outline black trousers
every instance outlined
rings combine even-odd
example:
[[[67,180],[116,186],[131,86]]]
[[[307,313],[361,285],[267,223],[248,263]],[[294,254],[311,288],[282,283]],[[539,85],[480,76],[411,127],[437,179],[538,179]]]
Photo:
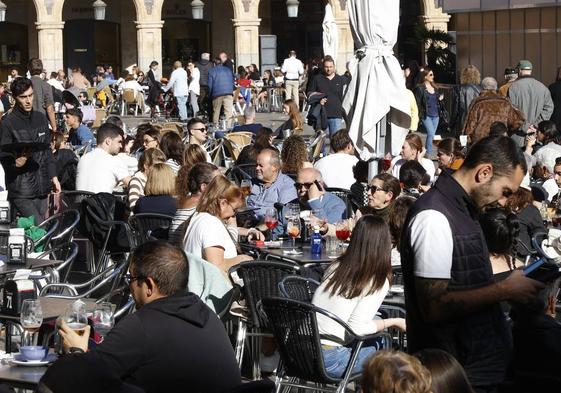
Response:
[[[48,201],[47,196],[43,198],[16,198],[10,200],[12,209],[12,216],[15,220],[17,214],[23,217],[33,216],[35,225],[37,225],[44,221],[47,208]]]

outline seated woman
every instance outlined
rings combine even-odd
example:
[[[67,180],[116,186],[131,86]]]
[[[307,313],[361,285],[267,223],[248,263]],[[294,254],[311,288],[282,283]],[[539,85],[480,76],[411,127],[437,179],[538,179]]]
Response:
[[[348,324],[358,334],[363,335],[375,333],[394,326],[405,331],[405,320],[401,318],[373,319],[389,290],[392,271],[390,258],[391,248],[391,237],[387,224],[380,218],[365,214],[357,223],[352,233],[349,246],[343,254],[327,269],[322,282],[314,294],[312,303],[334,314]],[[322,339],[324,361],[327,374],[333,377],[341,377],[345,371],[351,355],[351,348],[346,346],[346,339],[343,327],[325,316],[318,314],[317,319],[319,332],[324,337],[330,337]],[[368,359],[382,347],[381,341],[367,343],[360,351],[352,372],[360,372]]]
[[[175,181],[176,177],[170,167],[164,163],[156,163],[150,170],[148,174],[145,190],[145,195],[138,200],[133,210],[135,214],[146,213],[153,213],[174,216],[177,209],[177,201],[175,197],[176,191],[176,186]]]
[[[187,167],[189,171],[193,167],[198,163],[207,162],[207,153],[201,145],[194,144],[190,144],[186,146],[184,154],[184,163],[182,167]]]
[[[289,119],[276,129],[274,134],[277,139],[284,139],[284,131],[290,130],[297,134],[301,134],[304,128],[304,121],[297,105],[292,99],[284,101],[283,108],[283,113],[289,116]]]
[[[175,132],[168,132],[162,136],[160,143],[160,147],[162,151],[163,151],[167,158],[166,164],[170,166],[175,176],[184,162],[184,152],[185,146],[180,136]]]
[[[534,199],[531,191],[525,188],[524,181],[517,191],[508,197],[507,202],[507,207],[511,209],[513,213],[517,215],[519,226],[519,232],[515,248],[518,256],[523,259],[532,252],[534,251],[531,241],[532,236],[536,233],[541,232],[548,232],[544,224],[539,210],[534,204]]]
[[[522,266],[522,263],[516,259],[515,254],[514,242],[518,235],[519,224],[515,214],[506,212],[504,208],[490,208],[480,215],[479,221],[490,253],[490,260],[493,272],[497,280],[504,279],[516,268]]]
[[[273,132],[270,128],[262,127],[257,133],[255,137],[255,143],[245,146],[240,153],[236,161],[236,165],[256,165],[256,157],[260,151],[266,148],[272,148]]]
[[[388,218],[388,223],[392,239],[391,266],[401,266],[400,243],[403,227],[409,210],[417,199],[409,196],[400,196],[395,201],[390,208]]]
[[[267,87],[269,87],[273,86],[274,82],[274,80],[272,74],[270,70],[265,70],[262,78],[262,82],[263,88],[258,92],[257,97],[257,101],[255,106],[264,106],[268,99],[268,92]]]
[[[239,255],[236,244],[238,235],[263,238],[262,233],[253,228],[249,229],[235,227],[236,210],[243,206],[244,200],[241,189],[225,177],[221,175],[216,177],[208,184],[197,205],[195,214],[190,219],[184,235],[182,244],[185,251],[200,257],[217,266],[226,274],[229,268],[241,262],[254,259],[244,254]]]
[[[145,194],[145,188],[147,180],[147,175],[154,164],[160,163],[164,163],[166,159],[165,155],[158,148],[149,148],[142,153],[138,162],[138,170],[131,179],[128,188],[128,198],[129,208],[133,210],[139,198],[143,197]]]
[[[307,146],[303,138],[298,135],[292,135],[284,141],[282,151],[281,150],[282,173],[295,178],[299,170],[303,168],[312,168],[313,166],[309,161]]]
[[[415,134],[408,134],[405,139],[400,156],[396,156],[392,161],[390,171],[393,176],[397,178],[399,177],[399,172],[401,165],[407,161],[412,160],[417,160],[425,169],[429,175],[432,183],[434,182],[436,169],[434,163],[430,160],[424,157],[426,152],[426,151],[423,147],[423,143],[420,137]]]
[[[78,159],[72,150],[66,147],[66,143],[63,134],[59,132],[54,132],[51,137],[51,148],[56,165],[56,171],[62,190],[67,191],[76,190],[76,185],[75,181],[77,172]]]
[[[134,93],[134,97],[136,102],[139,106],[142,112],[140,113],[145,113],[145,106],[144,89],[139,81],[135,80],[133,74],[128,74],[125,78],[123,83],[119,85],[119,91],[123,92],[125,90],[132,90]]]
[[[461,145],[460,141],[454,138],[443,138],[438,145],[437,153],[438,165],[437,174],[440,174],[444,169],[448,169],[452,171],[455,171],[461,167],[465,158],[465,154]]]
[[[369,187],[368,205],[359,209],[356,214],[357,219],[364,214],[371,214],[382,218],[387,221],[390,207],[396,199],[401,193],[401,187],[398,179],[391,175],[386,173],[382,173],[375,176],[372,180]]]
[[[195,213],[195,209],[201,197],[207,186],[220,172],[215,165],[204,162],[195,164],[192,168],[185,165],[179,170],[176,183],[179,201],[177,210],[175,214],[169,230],[168,242],[181,247],[183,233],[185,232],[184,223]]]

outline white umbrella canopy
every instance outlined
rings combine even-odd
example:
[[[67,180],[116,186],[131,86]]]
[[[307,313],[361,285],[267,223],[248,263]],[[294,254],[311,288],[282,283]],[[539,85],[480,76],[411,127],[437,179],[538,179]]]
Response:
[[[324,55],[330,55],[336,62],[337,58],[338,39],[338,31],[337,26],[331,5],[328,3],[325,8],[325,16],[322,24],[323,28],[323,47]]]
[[[349,133],[362,158],[380,157],[385,147],[381,146],[380,131],[376,124],[390,112],[391,122],[400,127],[410,128],[410,104],[405,85],[405,80],[399,63],[393,54],[393,47],[397,41],[399,21],[399,0],[348,0],[347,5],[350,23],[357,51],[357,56],[349,65],[352,78],[345,95],[343,105],[350,119]]]

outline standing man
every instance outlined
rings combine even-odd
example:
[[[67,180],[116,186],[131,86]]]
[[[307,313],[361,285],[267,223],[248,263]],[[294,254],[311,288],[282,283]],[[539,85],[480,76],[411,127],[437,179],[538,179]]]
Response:
[[[209,81],[208,83],[210,69],[215,65],[210,61],[210,53],[201,53],[201,59],[195,64],[200,73],[200,82],[199,80],[200,88],[199,103],[199,107],[203,109],[200,111],[206,115],[210,112],[209,107]]]
[[[33,89],[33,110],[34,110],[46,115],[50,124],[52,131],[56,131],[57,129],[54,106],[53,92],[51,86],[40,76],[43,72],[43,64],[41,60],[37,58],[29,59],[28,68],[31,78]]]
[[[167,85],[162,89],[166,92],[172,89],[177,102],[179,113],[180,120],[186,122],[188,117],[187,112],[187,101],[189,93],[188,82],[188,76],[186,71],[179,60],[174,63],[174,70],[171,75],[170,79]]]
[[[233,106],[234,76],[232,69],[228,67],[219,67],[222,63],[221,58],[215,58],[215,67],[209,70],[209,79],[208,79],[210,95],[212,99],[213,109],[213,114],[212,118],[215,125],[219,124],[221,110],[223,107],[226,120],[230,124]]]
[[[105,192],[111,194],[121,181],[126,188],[131,178],[125,164],[117,156],[121,149],[123,140],[123,133],[122,129],[115,125],[106,122],[97,130],[97,147],[91,152],[86,154],[80,159],[77,169],[76,189],[82,191],[87,191],[95,193]]]
[[[515,270],[503,281],[495,282],[489,258],[489,252],[478,219],[481,210],[507,198],[518,189],[527,169],[525,157],[513,140],[507,137],[487,137],[472,146],[461,168],[452,174],[444,171],[433,188],[418,199],[411,209],[405,222],[401,245],[401,254],[405,288],[405,299],[407,315],[408,349],[411,353],[427,348],[439,348],[452,354],[464,368],[475,392],[492,392],[503,381],[509,360],[511,345],[511,332],[499,303],[506,300],[523,301],[536,294],[543,284],[528,278],[519,270]]]
[[[291,50],[289,53],[289,57],[285,59],[282,65],[281,70],[285,76],[286,100],[292,99],[296,104],[299,109],[299,90],[300,78],[304,73],[304,67],[302,62],[298,59],[295,51]]]
[[[522,129],[527,130],[530,125],[536,125],[544,120],[549,120],[553,114],[554,106],[549,89],[542,83],[531,76],[533,67],[531,62],[527,60],[521,60],[518,65],[519,71],[519,77],[510,87],[508,91],[508,95],[513,105],[519,109],[524,114],[525,122]],[[523,145],[524,139],[518,142]]]
[[[331,56],[325,56],[323,63],[323,73],[316,76],[313,80],[310,87],[309,92],[318,92],[328,95],[319,102],[324,106],[327,115],[329,132],[332,135],[342,128],[343,116],[343,107],[342,103],[344,87],[348,82],[347,78],[336,74],[335,62]]]
[[[231,59],[230,60],[226,52],[220,52],[219,56],[220,62],[222,65],[226,67],[233,72],[234,66],[234,64]]]
[[[19,152],[14,155],[10,154],[2,154],[0,161],[5,172],[8,193],[11,204],[15,211],[25,217],[33,216],[36,225],[42,222],[47,208],[47,196],[52,191],[59,193],[61,188],[56,173],[56,163],[50,149],[36,152]],[[11,91],[15,101],[14,109],[3,117],[0,123],[0,146],[19,142],[26,143],[40,143],[49,144],[51,140],[51,134],[45,115],[35,110],[33,106],[34,96],[32,81],[18,76],[11,84]]]

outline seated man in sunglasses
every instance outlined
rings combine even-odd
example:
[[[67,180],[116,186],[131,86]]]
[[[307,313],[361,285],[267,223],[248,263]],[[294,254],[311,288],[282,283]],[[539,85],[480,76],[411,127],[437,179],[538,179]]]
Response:
[[[241,378],[232,347],[223,325],[218,318],[195,294],[187,292],[189,270],[187,257],[181,249],[164,242],[149,242],[137,247],[132,256],[129,269],[130,273],[125,277],[138,311],[123,318],[107,335],[103,342],[87,354],[90,326],[86,327],[85,333],[81,336],[64,324],[59,331],[63,340],[63,348],[69,353],[83,353],[74,356],[99,357],[127,383],[138,386],[148,393],[177,391],[179,386],[193,392],[211,392],[228,391],[241,384]]]
[[[337,196],[329,192],[325,191],[325,185],[323,181],[321,173],[317,169],[311,168],[301,168],[297,175],[297,180],[294,184],[298,197],[293,201],[300,204],[301,211],[308,210],[317,218],[329,224],[334,224],[346,218],[346,203]],[[284,211],[281,218],[284,222],[285,216]]]

